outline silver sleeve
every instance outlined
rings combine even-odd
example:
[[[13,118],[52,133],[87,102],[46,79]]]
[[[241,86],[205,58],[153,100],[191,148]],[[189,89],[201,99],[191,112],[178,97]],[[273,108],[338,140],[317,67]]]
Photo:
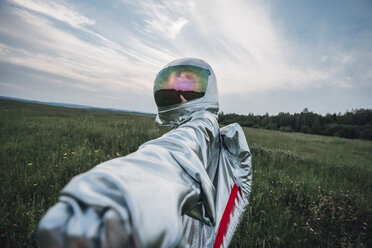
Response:
[[[62,191],[58,203],[48,211],[39,224],[37,234],[41,247],[171,247],[184,246],[184,229],[182,216],[189,215],[208,226],[213,226],[216,222],[215,202],[216,198],[216,190],[210,176],[218,162],[220,147],[219,142],[220,134],[216,116],[206,111],[202,111],[194,114],[191,120],[157,139],[145,143],[135,152],[127,156],[107,161],[95,167],[91,170],[72,179]]]

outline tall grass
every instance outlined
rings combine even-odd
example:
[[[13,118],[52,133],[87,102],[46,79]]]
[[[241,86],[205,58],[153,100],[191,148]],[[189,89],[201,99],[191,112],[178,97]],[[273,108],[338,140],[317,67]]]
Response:
[[[331,247],[372,247],[371,238],[366,234],[371,232],[371,179],[372,142],[292,133],[285,133],[256,129],[244,129],[253,154],[254,180],[250,204],[232,241],[231,247]],[[0,200],[0,247],[39,247],[33,235],[38,222],[48,208],[56,202],[59,192],[72,177],[89,169],[103,161],[133,152],[145,141],[158,137],[169,130],[155,126],[153,117],[108,112],[65,108],[7,101],[0,101],[0,183],[1,187]]]
[[[167,130],[156,127],[153,118],[140,116],[117,113],[72,109],[14,102],[0,101],[0,128],[1,132],[0,165],[1,204],[0,225],[0,247],[38,247],[33,235],[38,222],[47,209],[57,201],[58,193],[73,176],[88,170],[99,163],[119,156],[123,156],[136,150],[143,142],[158,137]]]
[[[254,176],[251,202],[230,247],[372,247],[371,229],[372,213],[371,207],[372,167],[372,142],[294,133],[289,133],[249,128],[244,128],[253,156]]]

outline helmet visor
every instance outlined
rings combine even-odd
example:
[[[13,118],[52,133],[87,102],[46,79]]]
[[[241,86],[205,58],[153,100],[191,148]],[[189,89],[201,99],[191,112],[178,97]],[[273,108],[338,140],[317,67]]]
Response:
[[[162,107],[182,103],[200,98],[204,96],[207,88],[208,81],[208,77],[211,73],[209,69],[201,68],[196,66],[186,65],[180,65],[178,66],[172,66],[164,69],[159,72],[155,80],[154,89],[154,93],[155,101],[158,107]]]

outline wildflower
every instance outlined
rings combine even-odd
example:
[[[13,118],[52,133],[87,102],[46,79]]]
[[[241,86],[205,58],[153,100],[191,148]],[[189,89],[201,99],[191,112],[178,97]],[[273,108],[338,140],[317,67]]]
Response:
[[[34,163],[31,162],[27,164],[29,165],[30,166]]]
[[[313,232],[315,231],[311,228],[309,228],[309,231]]]
[[[306,226],[309,226],[309,224],[310,223],[306,222]]]
[[[96,150],[93,152],[98,153],[99,153],[99,150]]]
[[[63,157],[63,159],[67,159],[67,157]]]
[[[118,152],[116,152],[116,156],[120,156],[120,153]]]
[[[33,184],[34,188],[35,187],[39,184]]]
[[[65,153],[62,155],[66,156],[69,154]]]

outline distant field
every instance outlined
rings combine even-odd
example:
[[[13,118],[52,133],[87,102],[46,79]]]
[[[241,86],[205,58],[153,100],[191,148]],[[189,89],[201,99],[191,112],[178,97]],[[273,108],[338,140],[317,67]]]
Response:
[[[371,233],[372,217],[372,142],[294,133],[290,133],[248,128],[244,128],[253,155],[254,179],[251,202],[233,239],[230,247],[372,247]],[[0,100],[0,183],[1,187],[0,200],[0,247],[38,247],[33,235],[38,222],[48,208],[57,201],[58,193],[72,177],[89,169],[103,161],[133,152],[145,141],[158,137],[169,130],[156,126],[152,117],[100,111],[64,108]]]

